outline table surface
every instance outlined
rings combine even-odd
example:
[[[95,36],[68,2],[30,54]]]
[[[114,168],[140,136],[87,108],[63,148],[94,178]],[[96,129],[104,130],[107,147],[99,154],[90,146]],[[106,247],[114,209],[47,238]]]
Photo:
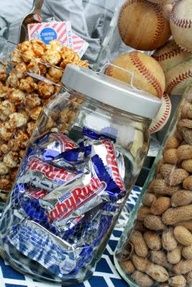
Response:
[[[115,268],[113,261],[113,257],[114,251],[123,229],[127,221],[128,215],[127,208],[130,212],[135,204],[137,199],[140,192],[140,188],[134,187],[127,201],[127,205],[122,213],[114,230],[107,245],[104,253],[102,257],[98,263],[94,274],[89,280],[77,285],[73,285],[73,287],[128,287],[128,284],[122,279],[120,277]],[[28,276],[25,276],[12,269],[7,263],[0,259],[0,287],[60,287],[63,285],[44,282],[38,282]]]

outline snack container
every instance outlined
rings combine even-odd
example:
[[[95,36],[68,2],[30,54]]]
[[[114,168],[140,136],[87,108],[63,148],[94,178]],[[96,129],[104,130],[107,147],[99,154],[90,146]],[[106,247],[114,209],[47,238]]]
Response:
[[[149,138],[148,128],[152,119],[160,108],[161,101],[151,95],[112,79],[102,74],[98,74],[85,68],[79,68],[73,65],[67,65],[62,81],[65,86],[64,92],[54,97],[43,110],[40,116],[17,175],[16,181],[2,216],[0,224],[0,252],[4,259],[8,261],[10,265],[21,272],[32,275],[37,279],[43,278],[68,285],[81,282],[92,275],[94,268],[104,249],[118,217],[126,201],[131,188],[139,173],[148,150]]]
[[[184,94],[183,98],[173,119],[164,142],[141,193],[142,194],[132,214],[118,244],[114,258],[116,267],[118,271],[125,281],[131,286],[137,287],[156,286],[191,286],[192,262],[192,254],[191,252],[192,244],[192,170],[191,166],[192,160],[192,89],[190,86]]]
[[[67,47],[63,47],[59,41],[52,41],[47,46],[41,40],[31,40],[20,43],[16,46],[6,41],[2,44],[3,48],[0,54],[0,142],[0,202],[5,203],[14,182],[21,160],[26,149],[27,144],[35,128],[38,117],[43,108],[53,96],[57,95],[62,88],[61,79],[65,67],[68,63],[75,64],[87,67],[89,63],[81,60],[79,56],[71,49]]]

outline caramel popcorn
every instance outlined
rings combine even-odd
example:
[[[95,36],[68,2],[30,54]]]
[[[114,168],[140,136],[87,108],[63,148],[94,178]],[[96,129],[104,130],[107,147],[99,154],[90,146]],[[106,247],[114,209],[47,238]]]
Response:
[[[53,41],[46,45],[39,40],[31,40],[18,44],[16,48],[11,54],[10,73],[7,75],[5,66],[0,67],[0,200],[6,200],[8,192],[9,192],[15,179],[19,164],[25,152],[29,140],[36,127],[36,122],[45,105],[49,102],[50,98],[60,92],[62,86],[60,83],[63,73],[63,71],[67,64],[72,63],[84,67],[88,67],[88,63],[81,60],[77,54],[71,48],[63,47],[59,41]],[[80,97],[75,97],[71,99],[71,105],[61,112],[61,116],[53,115],[53,117],[47,118],[46,129],[50,129],[54,130],[60,128],[62,132],[68,128],[69,124],[68,122],[73,120],[78,107],[81,102]]]

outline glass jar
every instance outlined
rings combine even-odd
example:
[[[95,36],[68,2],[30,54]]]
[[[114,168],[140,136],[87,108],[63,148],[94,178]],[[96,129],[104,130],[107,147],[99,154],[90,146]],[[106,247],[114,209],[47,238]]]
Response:
[[[191,286],[192,282],[192,252],[192,183],[192,89],[190,86],[186,91],[175,115],[172,120],[164,142],[141,193],[141,196],[137,203],[136,207],[130,217],[127,225],[119,241],[114,257],[116,268],[125,281],[132,287],[161,286]]]
[[[92,275],[96,263],[99,259],[130,191],[139,173],[148,150],[149,138],[148,128],[152,118],[156,115],[162,102],[157,98],[100,74],[72,65],[68,65],[64,73],[62,80],[66,88],[64,92],[54,97],[41,114],[18,173],[17,178],[0,223],[0,251],[2,255],[12,266],[20,271],[34,276],[38,279],[42,278],[65,284],[72,284],[81,282]]]

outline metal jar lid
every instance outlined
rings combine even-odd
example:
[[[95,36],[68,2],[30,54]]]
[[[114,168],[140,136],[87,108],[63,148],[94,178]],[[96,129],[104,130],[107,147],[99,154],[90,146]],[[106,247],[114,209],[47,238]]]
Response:
[[[62,82],[66,88],[74,90],[83,94],[98,101],[111,106],[130,113],[146,118],[153,119],[157,114],[161,106],[161,100],[158,98],[146,92],[132,87],[127,84],[100,73],[97,73],[91,70],[86,68],[82,68],[78,66],[70,64],[66,66],[65,71],[62,78]]]

